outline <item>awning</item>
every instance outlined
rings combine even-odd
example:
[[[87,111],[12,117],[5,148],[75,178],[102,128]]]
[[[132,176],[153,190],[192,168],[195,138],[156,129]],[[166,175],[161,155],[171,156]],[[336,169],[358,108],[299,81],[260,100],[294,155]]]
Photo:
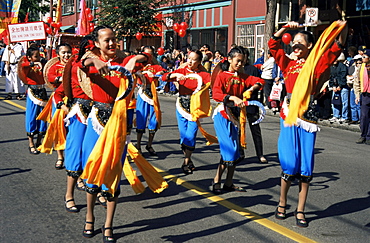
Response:
[[[75,26],[73,25],[69,25],[67,26],[61,26],[60,29],[62,32],[71,32],[72,29],[74,34],[74,32]]]

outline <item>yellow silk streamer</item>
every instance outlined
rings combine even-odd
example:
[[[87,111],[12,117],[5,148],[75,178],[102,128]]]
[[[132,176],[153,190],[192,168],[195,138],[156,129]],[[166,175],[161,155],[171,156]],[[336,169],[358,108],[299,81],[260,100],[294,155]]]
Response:
[[[315,89],[316,81],[319,77],[315,77],[315,68],[320,59],[323,55],[329,48],[345,26],[345,25],[340,26],[338,22],[333,22],[323,33],[312,50],[307,59],[306,62],[298,76],[295,84],[293,89],[292,96],[289,107],[289,112],[285,120],[285,124],[290,126],[297,124],[297,118],[301,117],[307,109],[310,101],[310,96]]]
[[[132,96],[132,91],[129,96],[124,99],[116,101],[113,108],[112,113],[105,127],[99,137],[89,157],[85,168],[81,176],[82,179],[87,179],[87,183],[93,184],[99,186],[103,184],[108,188],[108,192],[114,195],[115,191],[118,187],[122,172],[122,165],[121,160],[125,146],[126,141],[127,119],[127,109],[128,103]],[[119,94],[122,94],[127,88],[127,78],[121,78],[119,90]]]
[[[154,193],[160,193],[169,186],[168,185],[168,184],[152,165],[139,153],[135,146],[131,143],[129,143],[128,146],[128,152],[130,156],[134,161],[137,167],[138,167],[148,186]]]
[[[153,102],[154,110],[156,115],[156,119],[158,123],[157,125],[157,129],[160,129],[161,125],[162,116],[161,115],[160,105],[157,92],[156,89],[156,82],[152,82],[151,85],[151,90],[153,97]]]
[[[52,118],[52,108],[53,98],[54,92],[50,97],[47,103],[36,119],[36,120],[40,120],[44,121],[48,123],[50,123]]]
[[[136,107],[136,99],[131,99],[129,103],[128,109],[135,109]]]
[[[242,107],[240,111],[241,111],[239,119],[240,127],[240,144],[243,149],[245,149],[247,146],[246,139],[245,128],[247,121],[247,116],[246,107]],[[243,94],[243,102],[247,101],[251,96],[252,91],[245,91]]]
[[[128,161],[127,157],[126,157],[123,169],[125,176],[126,177],[135,193],[138,194],[142,193],[145,191],[145,187],[144,186],[139,179],[136,174],[136,171],[133,169]]]
[[[203,129],[199,120],[196,121],[196,122],[198,126],[199,130],[206,139],[207,140],[206,145],[210,145],[216,143],[218,143],[218,141],[217,137],[214,136],[208,133]]]
[[[210,102],[209,91],[210,83],[207,83],[197,92],[191,96],[190,108],[190,112],[192,116],[192,121],[198,122],[197,123],[198,127],[203,136],[205,137],[207,141],[206,145],[210,145],[214,143],[218,143],[218,139],[214,136],[208,133],[203,129],[199,120],[201,118],[209,117],[211,114],[212,109],[211,106]]]
[[[52,154],[53,148],[54,146],[54,150],[65,150],[66,140],[66,130],[64,124],[65,112],[61,109],[57,109],[54,114],[51,120],[49,125],[42,143],[38,148],[38,149],[41,153],[45,153]],[[64,102],[66,102],[68,97],[64,97]]]
[[[209,93],[209,89],[210,83],[207,83],[196,93],[191,96],[190,109],[190,113],[192,116],[192,121],[196,121],[200,118],[209,117],[211,114],[211,107]]]

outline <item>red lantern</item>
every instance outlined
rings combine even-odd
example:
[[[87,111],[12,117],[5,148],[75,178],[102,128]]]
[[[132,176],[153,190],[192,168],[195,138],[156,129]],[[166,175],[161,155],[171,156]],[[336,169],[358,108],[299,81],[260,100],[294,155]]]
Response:
[[[45,30],[47,34],[51,34],[52,33],[52,29],[48,27],[45,29]]]
[[[56,28],[59,29],[61,28],[62,24],[61,22],[57,22],[56,24]]]
[[[136,39],[140,41],[142,39],[143,35],[139,32],[137,32],[136,35]]]
[[[51,25],[53,28],[56,28],[56,24],[58,23],[52,22]]]
[[[89,27],[94,27],[94,23],[89,23]]]
[[[174,23],[176,24],[173,24],[173,29],[176,33],[177,32],[180,30],[180,25],[178,23]]]
[[[186,34],[186,30],[182,29],[181,28],[178,32],[178,34],[180,37],[184,37]]]
[[[188,26],[186,22],[182,22],[180,25],[180,29],[186,30],[188,27]]]
[[[90,14],[91,12],[90,8],[86,8],[85,10],[86,14]]]
[[[282,37],[283,44],[284,43],[287,45],[289,45],[292,40],[292,38],[290,34],[289,33],[285,33]]]
[[[164,49],[161,47],[160,46],[157,50],[158,55],[163,55],[164,53]]]
[[[52,22],[52,18],[51,17],[47,17],[46,20],[46,22],[50,24]]]
[[[87,17],[89,21],[92,21],[94,18],[92,14],[88,14]]]
[[[94,30],[94,26],[90,26],[89,29],[90,33],[91,32]]]

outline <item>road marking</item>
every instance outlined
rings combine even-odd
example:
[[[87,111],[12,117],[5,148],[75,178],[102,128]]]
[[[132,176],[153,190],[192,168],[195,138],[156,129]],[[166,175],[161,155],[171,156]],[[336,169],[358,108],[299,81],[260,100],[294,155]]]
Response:
[[[315,241],[280,225],[269,220],[252,211],[249,210],[230,202],[221,197],[214,194],[208,191],[204,191],[204,190],[192,184],[173,175],[169,174],[165,171],[155,167],[159,172],[163,174],[165,179],[170,180],[177,184],[182,186],[197,194],[202,196],[245,217],[257,223],[278,233],[297,242],[309,242],[313,243],[317,241]]]
[[[278,233],[297,242],[315,243],[315,241],[306,237],[287,228],[273,222],[261,216],[256,213],[230,202],[208,191],[204,191],[204,190],[188,182],[166,172],[156,167],[155,168],[157,171],[163,174],[165,179],[170,180],[174,182],[178,185],[180,185],[188,189],[193,192],[206,198],[243,216],[257,223]],[[4,102],[19,108],[26,111],[26,108],[20,105],[8,100],[4,100]]]
[[[7,103],[23,110],[27,110],[26,109],[25,107],[13,102],[9,100],[4,100],[4,98],[0,98],[2,101],[3,99],[3,102]]]

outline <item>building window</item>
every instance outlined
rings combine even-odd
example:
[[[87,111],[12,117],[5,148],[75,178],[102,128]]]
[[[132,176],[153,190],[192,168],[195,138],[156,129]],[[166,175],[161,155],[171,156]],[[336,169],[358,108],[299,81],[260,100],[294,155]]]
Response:
[[[291,21],[298,21],[299,19],[299,9],[298,0],[280,0],[279,5],[279,10],[280,8],[279,15],[279,23],[285,23]]]
[[[257,50],[263,47],[264,31],[264,24],[260,24],[256,25],[252,24],[254,25],[240,25],[238,26],[237,39],[237,45],[242,46],[248,49],[250,53],[249,58],[250,63],[254,63],[254,60],[256,60]]]
[[[74,13],[74,0],[63,0],[62,9],[62,14],[69,14]]]
[[[237,38],[237,45],[249,48],[252,47],[254,47],[255,41],[254,42],[255,34],[255,25],[240,25],[239,27],[238,25]]]

